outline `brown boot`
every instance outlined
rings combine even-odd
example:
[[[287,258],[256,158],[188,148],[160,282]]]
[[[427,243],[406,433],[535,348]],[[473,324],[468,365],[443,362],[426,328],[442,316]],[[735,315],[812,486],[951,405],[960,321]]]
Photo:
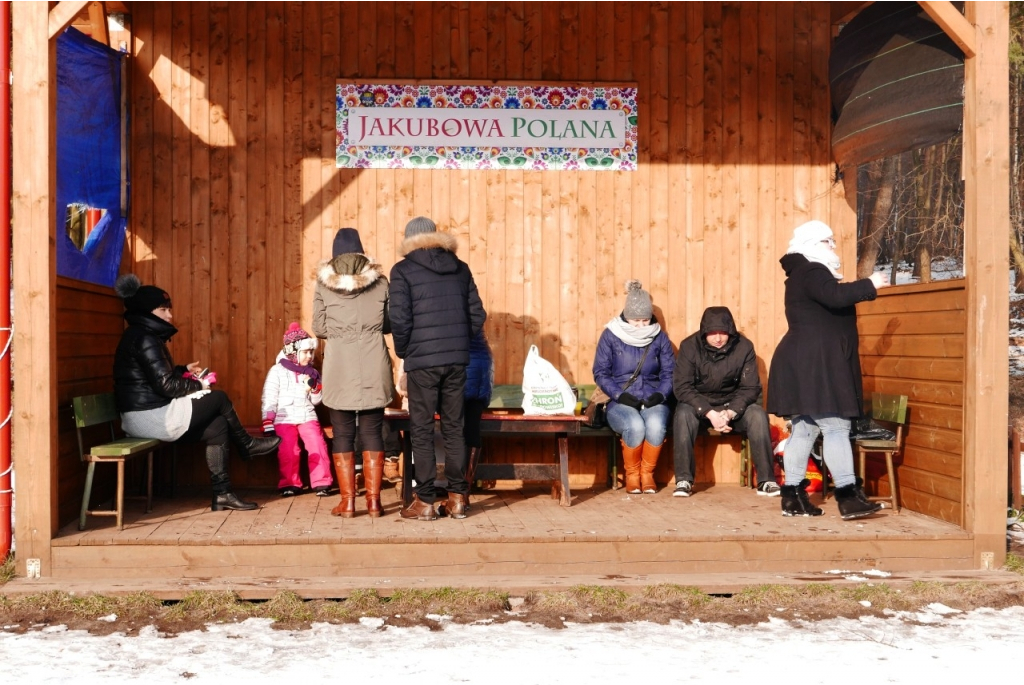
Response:
[[[437,516],[433,504],[427,503],[419,499],[418,494],[414,494],[413,499],[409,506],[401,510],[400,517],[407,519],[415,519],[425,521],[431,521],[436,520]]]
[[[384,452],[363,452],[363,468],[365,487],[365,494],[367,505],[367,511],[370,517],[380,517],[382,513],[380,494],[382,484],[384,465]]]
[[[639,494],[642,492],[640,471],[641,467],[641,457],[643,445],[635,447],[628,447],[624,441],[620,441],[622,450],[624,471],[625,471],[625,486],[628,494]]]
[[[352,518],[355,514],[355,508],[356,486],[354,453],[332,453],[340,495],[340,500],[337,506],[332,509],[331,514],[345,518]]]
[[[467,502],[467,496],[456,493],[449,493],[448,499],[445,506],[448,516],[454,519],[463,519],[467,516],[466,511],[468,507]]]
[[[654,473],[662,447],[661,445],[655,446],[650,444],[645,440],[642,447],[640,474],[642,490],[644,494],[655,494],[657,490],[654,478]]]

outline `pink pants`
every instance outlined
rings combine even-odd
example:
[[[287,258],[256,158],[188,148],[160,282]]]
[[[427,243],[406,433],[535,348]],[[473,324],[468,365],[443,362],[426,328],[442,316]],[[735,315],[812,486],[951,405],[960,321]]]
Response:
[[[281,439],[278,452],[280,480],[277,488],[292,487],[302,487],[299,471],[301,454],[299,442],[300,438],[307,451],[311,488],[329,487],[333,482],[330,467],[330,458],[319,423],[314,420],[299,425],[285,424],[274,424],[275,432]]]

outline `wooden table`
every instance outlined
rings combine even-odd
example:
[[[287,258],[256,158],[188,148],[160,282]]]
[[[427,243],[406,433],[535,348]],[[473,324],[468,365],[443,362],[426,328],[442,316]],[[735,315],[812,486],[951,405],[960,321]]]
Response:
[[[539,436],[550,435],[556,438],[556,463],[478,463],[474,479],[483,481],[500,480],[552,481],[552,498],[557,497],[562,506],[571,506],[571,493],[569,483],[569,437],[610,437],[615,435],[607,430],[595,430],[583,425],[583,416],[526,416],[519,409],[495,410],[484,412],[481,421],[481,433],[486,436],[505,435],[528,436]],[[392,428],[401,432],[403,437],[403,499],[406,506],[412,502],[412,454],[408,412],[388,410],[384,416]]]

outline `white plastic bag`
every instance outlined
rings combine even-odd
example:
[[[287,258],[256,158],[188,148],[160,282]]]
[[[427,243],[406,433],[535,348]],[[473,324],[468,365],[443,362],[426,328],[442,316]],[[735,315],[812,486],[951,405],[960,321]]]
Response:
[[[524,395],[522,407],[525,415],[574,415],[577,400],[571,387],[554,366],[540,356],[537,346],[532,345],[525,361],[522,387]]]

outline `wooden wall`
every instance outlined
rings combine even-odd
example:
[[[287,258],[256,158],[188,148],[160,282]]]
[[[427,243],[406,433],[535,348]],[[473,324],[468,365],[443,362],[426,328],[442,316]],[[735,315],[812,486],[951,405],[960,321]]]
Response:
[[[365,248],[389,268],[396,260],[404,226],[412,216],[427,215],[460,240],[459,254],[472,268],[489,314],[486,332],[495,351],[497,383],[519,382],[526,352],[533,343],[573,382],[592,382],[591,363],[602,325],[622,309],[624,281],[636,276],[652,293],[659,318],[675,343],[694,330],[706,305],[728,305],[760,354],[764,370],[783,332],[781,256],[795,225],[811,218],[829,219],[833,212],[826,64],[830,46],[828,3],[596,3],[592,2],[182,3],[133,3],[132,206],[126,269],[171,291],[178,334],[171,349],[179,363],[200,359],[215,369],[246,422],[257,422],[262,381],[291,319],[310,325],[314,265],[329,254],[334,232],[343,225],[359,228]],[[639,170],[631,172],[340,170],[334,167],[335,80],[339,78],[634,82],[639,88]],[[582,446],[573,467],[575,486],[604,482],[604,446]],[[498,460],[521,457],[525,444],[495,447]],[[854,257],[850,223],[841,228],[847,262]]]
[[[895,466],[901,506],[960,525],[964,525],[964,450],[963,419],[965,364],[966,294],[964,280],[955,280],[924,285],[900,286],[882,290],[876,301],[858,304],[858,324],[865,397],[874,392],[909,395],[905,451]],[[890,488],[883,459],[877,455],[868,458],[867,487],[888,495]]]

